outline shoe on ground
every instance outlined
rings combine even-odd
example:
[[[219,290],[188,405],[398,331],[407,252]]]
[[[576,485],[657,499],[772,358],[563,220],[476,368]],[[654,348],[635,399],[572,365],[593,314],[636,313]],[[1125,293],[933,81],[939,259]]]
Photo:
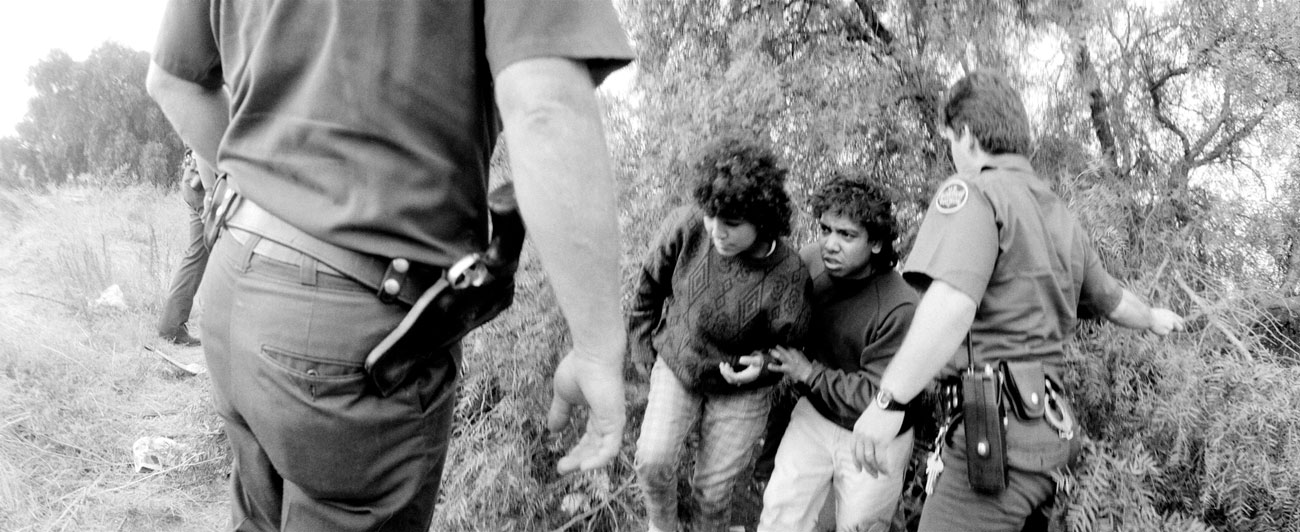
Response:
[[[174,333],[166,333],[160,334],[161,338],[173,344],[184,347],[193,347],[201,345],[201,341],[193,336],[183,329]]]

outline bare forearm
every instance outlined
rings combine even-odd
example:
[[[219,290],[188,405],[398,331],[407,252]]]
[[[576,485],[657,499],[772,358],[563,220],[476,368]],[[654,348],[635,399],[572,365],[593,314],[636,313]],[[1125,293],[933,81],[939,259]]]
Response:
[[[969,330],[975,314],[976,304],[970,297],[941,281],[934,281],[920,301],[907,334],[899,350],[882,376],[880,387],[889,391],[897,401],[908,402],[929,384],[949,362]]]
[[[1185,326],[1184,319],[1176,313],[1166,308],[1152,308],[1130,291],[1124,290],[1120,305],[1106,317],[1111,321],[1125,327],[1146,330],[1162,336],[1172,332],[1184,330]]]
[[[496,79],[496,91],[505,126],[504,132],[520,207],[557,298],[570,327],[576,353],[597,357],[600,362],[621,365],[626,338],[620,305],[619,239],[615,185],[593,86],[586,69],[568,59],[544,58],[521,61],[506,68]]]
[[[1107,316],[1108,320],[1124,327],[1136,329],[1149,329],[1152,323],[1152,315],[1151,308],[1143,300],[1125,288],[1119,305]]]
[[[207,161],[217,161],[217,149],[229,123],[229,99],[222,88],[210,89],[174,76],[151,62],[147,73],[146,86],[148,93],[158,104],[169,121],[186,144],[190,146],[199,157]]]

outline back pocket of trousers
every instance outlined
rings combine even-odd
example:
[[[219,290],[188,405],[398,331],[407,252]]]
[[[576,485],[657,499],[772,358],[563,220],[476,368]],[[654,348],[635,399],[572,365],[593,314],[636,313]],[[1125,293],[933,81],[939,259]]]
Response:
[[[339,395],[360,393],[364,387],[364,370],[361,364],[346,363],[335,359],[329,359],[293,352],[268,345],[261,345],[261,357],[270,366],[269,370],[276,372],[314,399]]]

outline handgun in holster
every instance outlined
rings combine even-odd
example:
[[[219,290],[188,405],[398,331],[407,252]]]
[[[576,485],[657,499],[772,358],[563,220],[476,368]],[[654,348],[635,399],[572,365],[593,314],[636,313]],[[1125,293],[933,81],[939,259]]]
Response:
[[[963,395],[962,414],[965,424],[966,448],[969,484],[975,491],[990,494],[1000,493],[1006,488],[1007,478],[1006,444],[1003,420],[1004,412],[1001,398],[1002,386],[1000,373],[992,366],[986,364],[982,370],[970,369],[962,374],[962,391]]]
[[[410,368],[425,355],[457,342],[471,331],[494,318],[512,304],[515,285],[514,278],[525,236],[525,227],[519,211],[512,184],[507,183],[489,194],[488,201],[492,234],[485,252],[467,255],[447,269],[443,276],[421,295],[401,322],[367,355],[365,369],[381,395],[387,396],[401,384]]]

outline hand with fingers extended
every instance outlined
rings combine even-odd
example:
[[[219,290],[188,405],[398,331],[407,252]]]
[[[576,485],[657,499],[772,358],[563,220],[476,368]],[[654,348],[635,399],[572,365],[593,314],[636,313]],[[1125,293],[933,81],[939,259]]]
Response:
[[[854,462],[858,470],[864,470],[873,476],[902,474],[902,471],[888,471],[885,466],[885,457],[889,456],[889,447],[896,444],[897,437],[903,422],[904,412],[886,411],[873,403],[858,419],[853,428],[853,454]]]
[[[772,371],[784,374],[798,382],[807,383],[811,380],[815,367],[813,363],[800,350],[782,346],[777,346],[770,351],[774,362],[767,366]]]
[[[621,366],[590,359],[570,352],[557,366],[554,378],[554,394],[548,417],[548,426],[553,433],[562,431],[575,411],[575,407],[587,406],[588,416],[585,431],[577,444],[558,462],[557,469],[562,475],[579,470],[586,471],[606,466],[617,456],[621,446],[626,418],[622,372]]]
[[[764,358],[761,353],[757,352],[753,354],[739,357],[738,361],[743,367],[741,371],[736,371],[733,365],[724,362],[719,364],[719,369],[724,379],[729,383],[738,386],[752,382],[761,375],[764,363]]]

